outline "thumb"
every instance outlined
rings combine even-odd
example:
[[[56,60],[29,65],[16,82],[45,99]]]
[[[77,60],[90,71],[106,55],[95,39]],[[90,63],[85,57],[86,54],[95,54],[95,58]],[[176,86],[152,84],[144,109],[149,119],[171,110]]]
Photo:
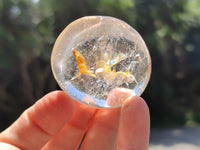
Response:
[[[128,98],[123,104],[121,114],[119,129],[119,132],[117,144],[117,150],[129,149],[132,150],[147,150],[148,148],[149,141],[150,127],[150,121],[149,110],[147,105],[144,100],[140,97],[130,97],[132,98]]]

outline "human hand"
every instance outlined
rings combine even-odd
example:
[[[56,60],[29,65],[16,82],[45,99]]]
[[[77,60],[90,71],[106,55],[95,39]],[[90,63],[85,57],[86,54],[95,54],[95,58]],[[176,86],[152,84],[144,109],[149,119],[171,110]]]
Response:
[[[139,97],[131,97],[126,99],[121,108],[109,109],[97,109],[86,106],[76,102],[62,91],[56,91],[48,94],[42,98],[29,108],[7,129],[0,134],[0,149],[7,150],[17,150],[21,149],[34,150],[73,150],[77,149],[82,140],[82,144],[80,150],[110,150],[114,149],[121,150],[147,150],[148,148],[150,124],[149,111],[147,106],[143,99]]]

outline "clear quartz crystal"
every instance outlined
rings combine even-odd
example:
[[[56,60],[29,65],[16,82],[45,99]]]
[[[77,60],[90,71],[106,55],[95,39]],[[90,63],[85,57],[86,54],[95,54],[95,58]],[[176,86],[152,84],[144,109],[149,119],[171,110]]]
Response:
[[[127,91],[133,95],[140,96],[146,87],[150,77],[151,71],[151,60],[148,49],[139,33],[126,23],[116,18],[103,16],[90,16],[88,17],[84,17],[77,20],[68,25],[58,37],[54,46],[51,58],[51,63],[54,76],[61,88],[70,96],[77,101],[90,106],[100,108],[111,108],[118,107],[122,104],[126,97],[124,93]]]

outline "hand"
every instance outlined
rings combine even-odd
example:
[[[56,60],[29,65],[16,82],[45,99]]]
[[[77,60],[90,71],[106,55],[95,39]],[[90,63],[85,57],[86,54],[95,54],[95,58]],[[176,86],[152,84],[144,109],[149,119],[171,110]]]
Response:
[[[48,94],[42,98],[24,112],[10,127],[0,134],[0,149],[7,150],[20,150],[18,149],[29,150],[76,150],[81,142],[82,141],[82,144],[80,150],[115,150],[113,149],[122,150],[147,150],[148,148],[150,124],[149,111],[147,106],[143,99],[139,97],[133,97],[126,99],[121,108],[111,109],[96,109],[80,104],[61,91],[56,91]],[[84,140],[81,140],[85,134]]]

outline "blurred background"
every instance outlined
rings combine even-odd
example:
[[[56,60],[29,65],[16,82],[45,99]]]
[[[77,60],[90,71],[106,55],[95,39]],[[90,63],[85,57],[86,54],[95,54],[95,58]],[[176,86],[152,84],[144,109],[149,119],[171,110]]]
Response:
[[[151,128],[164,127],[182,126],[186,125],[191,126],[200,123],[200,9],[200,0],[61,0],[57,1],[51,0],[0,0],[0,132],[7,127],[28,107],[45,94],[59,88],[52,74],[50,66],[50,58],[52,49],[55,41],[60,32],[71,22],[81,17],[89,15],[106,15],[116,17],[125,21],[137,30],[144,39],[150,52],[152,59],[152,75],[148,86],[142,96],[146,101],[150,109],[151,117]]]

